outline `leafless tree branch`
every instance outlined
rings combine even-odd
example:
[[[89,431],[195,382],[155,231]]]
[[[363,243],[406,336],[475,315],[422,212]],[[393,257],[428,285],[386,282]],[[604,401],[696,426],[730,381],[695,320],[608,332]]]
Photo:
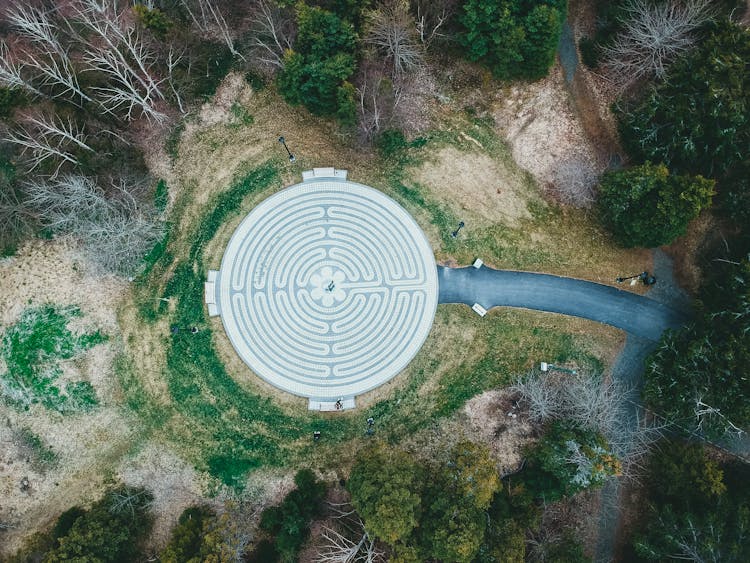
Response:
[[[32,85],[29,81],[24,78],[22,71],[24,66],[22,62],[16,59],[12,58],[9,48],[4,40],[0,40],[0,86],[12,89],[20,89],[35,96],[44,97],[43,93]]]
[[[443,27],[455,12],[457,2],[454,0],[411,0],[412,8],[416,13],[416,30],[420,41],[426,50],[430,48],[433,42],[437,39],[446,35],[443,32]]]
[[[691,47],[697,39],[696,30],[706,22],[714,18],[716,12],[710,0],[667,0],[663,2],[652,2],[648,0],[632,0],[625,8],[625,18],[622,31],[610,46],[605,46],[603,50],[605,71],[615,84],[625,88],[643,78],[654,76],[660,79],[664,79],[669,64]]]
[[[224,16],[216,4],[215,0],[179,0],[188,13],[196,26],[199,30],[205,33],[213,33],[223,40],[230,50],[232,54],[241,58],[244,60],[244,56],[236,50],[231,30]]]
[[[423,49],[416,34],[413,20],[406,0],[390,0],[381,4],[368,14],[367,31],[365,38],[365,42],[371,45],[392,63],[394,78],[396,78],[420,65],[423,59]]]
[[[99,3],[95,0],[77,0],[75,7],[76,19],[89,31],[93,38],[79,37],[88,50],[82,58],[88,70],[104,73],[112,81],[108,85],[95,88],[102,105],[111,113],[124,107],[128,121],[134,118],[133,112],[137,107],[147,118],[162,122],[165,116],[156,107],[156,102],[165,99],[154,71],[155,56],[146,45],[137,28],[116,11],[116,3],[106,2]]]
[[[253,58],[262,64],[274,68],[283,69],[283,58],[286,51],[292,48],[295,35],[295,27],[294,20],[289,10],[282,8],[271,0],[258,0],[250,16],[251,22],[251,47],[253,54]]]
[[[30,205],[35,209],[41,223],[56,232],[72,235],[79,239],[93,263],[105,270],[126,274],[135,272],[140,266],[143,257],[163,235],[163,224],[152,206],[140,204],[133,194],[139,187],[121,178],[110,187],[113,196],[107,197],[104,192],[93,180],[81,176],[67,175],[47,182],[32,181],[25,186]]]

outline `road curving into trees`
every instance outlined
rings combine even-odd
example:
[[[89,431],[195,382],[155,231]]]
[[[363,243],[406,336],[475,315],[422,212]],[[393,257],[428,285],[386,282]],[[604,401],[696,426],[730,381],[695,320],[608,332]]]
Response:
[[[472,267],[452,268],[438,266],[439,292],[439,303],[463,303],[471,306],[476,302],[486,309],[499,306],[531,309],[585,318],[613,326],[640,338],[657,341],[665,329],[681,327],[689,318],[686,314],[647,297],[609,286],[589,281],[546,274],[492,269],[484,266],[478,269]]]

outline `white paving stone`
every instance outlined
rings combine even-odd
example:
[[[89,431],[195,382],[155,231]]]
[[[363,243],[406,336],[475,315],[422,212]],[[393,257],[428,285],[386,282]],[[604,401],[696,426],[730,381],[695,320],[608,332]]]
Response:
[[[352,397],[385,383],[400,372],[421,348],[432,326],[438,299],[437,269],[431,247],[417,223],[400,205],[375,189],[328,175],[306,175],[304,182],[285,189],[262,202],[240,224],[228,244],[215,282],[218,309],[228,336],[240,357],[256,374],[280,389],[324,403]]]

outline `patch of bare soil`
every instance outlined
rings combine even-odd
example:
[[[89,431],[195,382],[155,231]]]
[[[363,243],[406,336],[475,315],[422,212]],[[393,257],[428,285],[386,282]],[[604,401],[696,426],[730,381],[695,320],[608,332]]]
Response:
[[[399,101],[394,110],[393,121],[395,126],[403,130],[407,137],[413,137],[427,131],[431,125],[431,115],[434,103],[440,96],[438,86],[435,81],[435,77],[437,70],[429,67],[420,67],[404,79],[400,94]]]
[[[524,447],[534,440],[534,427],[522,417],[516,405],[513,393],[507,389],[489,391],[476,396],[467,402],[461,414],[465,417],[466,427],[475,439],[488,445],[497,463],[500,474],[505,475],[515,472],[521,465],[523,458],[522,452]]]
[[[411,174],[414,181],[427,187],[438,199],[457,207],[467,214],[479,217],[486,222],[500,222],[510,226],[518,226],[520,220],[531,217],[526,206],[528,195],[524,193],[526,186],[523,177],[515,167],[510,168],[486,154],[462,151],[452,147],[445,147]]]
[[[18,318],[25,308],[46,303],[71,304],[79,306],[87,322],[107,333],[118,330],[114,309],[127,282],[115,277],[101,277],[91,271],[72,243],[65,238],[51,241],[31,241],[19,250],[16,256],[0,260],[0,327],[6,327]]]
[[[50,413],[36,406],[25,412],[19,412],[3,405],[0,409],[0,416],[4,422],[0,427],[0,499],[0,521],[9,523],[14,528],[5,532],[0,543],[0,556],[17,550],[27,536],[50,525],[60,513],[75,505],[87,504],[100,496],[108,471],[125,452],[134,436],[130,423],[116,409],[103,406],[88,414],[63,416]],[[39,437],[57,456],[57,462],[50,467],[40,467],[39,463],[18,438],[19,429],[28,429]],[[25,491],[21,485],[23,478],[29,481],[29,488]]]
[[[593,200],[593,191],[600,175],[606,169],[607,161],[589,138],[572,102],[565,85],[561,67],[557,63],[546,78],[531,84],[514,84],[493,106],[492,113],[500,133],[508,140],[515,161],[531,173],[541,186],[551,194],[565,202],[584,206]]]
[[[689,224],[687,233],[673,242],[673,243],[664,249],[674,259],[674,275],[679,284],[692,294],[696,293],[701,283],[702,271],[697,261],[701,255],[701,251],[708,240],[721,232],[717,227],[716,219],[709,213],[704,213]]]
[[[181,513],[187,508],[194,505],[207,504],[218,510],[221,506],[221,502],[215,498],[208,500],[204,497],[207,486],[205,477],[197,473],[195,469],[181,459],[166,446],[154,443],[148,445],[135,456],[122,462],[118,473],[123,482],[130,486],[145,488],[153,494],[153,505],[157,508],[154,526],[151,537],[151,542],[154,546],[163,547],[169,539],[172,527],[176,524]]]

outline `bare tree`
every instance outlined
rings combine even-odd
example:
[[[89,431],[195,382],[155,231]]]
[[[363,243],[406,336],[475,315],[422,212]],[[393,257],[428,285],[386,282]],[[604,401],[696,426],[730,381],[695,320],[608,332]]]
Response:
[[[236,50],[232,32],[228,25],[224,16],[219,9],[215,0],[180,0],[181,3],[191,17],[198,29],[205,33],[210,33],[218,37],[225,42],[233,55],[238,56],[244,60],[244,56]]]
[[[112,501],[109,507],[109,511],[114,514],[120,514],[128,511],[133,519],[137,512],[143,505],[143,500],[148,498],[148,492],[143,489],[139,489],[128,487],[123,487],[116,490],[112,493]]]
[[[4,40],[0,40],[0,86],[10,89],[20,89],[35,96],[45,96],[42,92],[36,88],[24,77],[22,72],[24,67],[23,63],[17,59],[12,57],[9,48]]]
[[[519,394],[521,403],[527,408],[530,420],[537,423],[564,418],[574,421],[578,426],[600,433],[606,438],[612,451],[622,462],[622,475],[629,478],[637,478],[643,468],[642,462],[655,443],[663,434],[666,423],[646,422],[643,410],[635,400],[633,390],[612,379],[603,381],[587,374],[580,373],[574,376],[553,374],[541,375],[533,373],[518,380],[512,389]]]
[[[369,141],[383,128],[389,126],[397,100],[393,81],[384,74],[382,68],[372,68],[365,62],[356,80],[358,99],[358,121],[360,133],[364,141]]]
[[[92,101],[90,97],[84,93],[80,86],[71,61],[67,54],[57,55],[51,52],[47,52],[45,57],[40,57],[28,51],[25,54],[25,61],[26,66],[37,71],[42,81],[42,85],[48,88],[54,86],[63,86],[63,91],[60,95],[51,94],[50,97],[54,98],[69,92],[79,97],[81,100]]]
[[[394,79],[398,77],[420,65],[423,59],[423,49],[416,34],[413,18],[409,11],[408,0],[388,0],[369,13],[367,17],[367,32],[365,38],[365,42],[371,45],[388,60],[392,63]]]
[[[572,154],[557,161],[552,172],[552,181],[549,185],[549,191],[553,197],[562,203],[580,208],[590,207],[595,202],[596,188],[599,181],[599,175],[596,165],[587,157],[581,154]]]
[[[157,109],[156,104],[165,97],[160,88],[161,81],[156,78],[155,66],[156,56],[147,46],[135,25],[116,10],[116,4],[112,2],[92,0],[78,0],[75,4],[75,18],[91,35],[84,37],[78,34],[78,39],[87,48],[82,60],[87,66],[87,70],[104,73],[111,83],[93,89],[98,96],[103,107],[111,113],[124,108],[128,121],[134,118],[133,112],[137,107],[147,118],[160,121],[166,116]]]
[[[329,527],[323,528],[322,538],[324,542],[322,549],[314,558],[315,563],[385,563],[385,553],[378,548],[375,540],[369,535],[362,521],[353,509],[348,504],[338,505],[329,503],[334,519],[338,525],[336,529]]]
[[[322,536],[326,543],[324,550],[315,557],[314,562],[319,563],[373,563],[385,561],[383,553],[377,549],[375,542],[368,534],[363,527],[357,539],[353,540],[333,529],[325,527]]]
[[[4,139],[22,147],[22,154],[28,158],[29,169],[34,170],[47,160],[58,163],[52,177],[57,175],[62,167],[66,162],[75,165],[78,161],[75,155],[70,149],[76,147],[89,151],[94,151],[85,141],[85,136],[80,128],[70,118],[66,120],[41,114],[36,116],[29,115],[22,119],[20,127],[8,132]]]
[[[28,206],[16,190],[11,186],[0,187],[0,226],[0,248],[6,248],[13,247],[27,235],[31,233],[33,229],[33,214],[29,211]]]
[[[130,274],[138,270],[144,256],[163,235],[163,225],[156,211],[149,205],[140,204],[133,194],[140,190],[140,186],[121,179],[111,185],[112,196],[107,197],[102,189],[92,180],[83,176],[67,175],[47,182],[32,182],[26,185],[30,205],[35,209],[41,223],[55,232],[72,235],[79,239],[92,262],[106,271]]]
[[[444,37],[443,30],[444,25],[448,22],[455,12],[457,3],[456,0],[411,0],[412,8],[416,15],[416,30],[420,41],[423,45],[425,49],[429,49],[433,42],[440,37]]]
[[[28,49],[23,50],[24,55],[23,61],[26,66],[37,71],[42,81],[42,85],[47,87],[55,85],[63,86],[63,94],[70,92],[87,101],[92,101],[80,88],[72,62],[67,51],[62,45],[58,37],[58,24],[50,18],[49,13],[33,6],[19,3],[7,10],[6,15],[9,21],[18,32],[22,36],[29,40],[32,45],[36,46],[41,54]]]
[[[603,48],[604,68],[614,82],[624,88],[643,78],[655,76],[660,79],[664,79],[668,65],[692,46],[697,39],[696,30],[717,15],[711,0],[667,0],[663,2],[652,2],[648,0],[632,0],[626,7],[622,32],[617,36],[612,44]]]
[[[555,376],[541,377],[532,373],[523,377],[519,377],[511,389],[521,397],[521,401],[528,409],[530,420],[537,423],[560,418],[564,415],[564,404],[562,398],[561,386]]]
[[[281,7],[271,0],[258,0],[250,15],[251,27],[251,47],[254,59],[266,66],[281,69],[284,65],[283,61],[284,53],[292,47],[296,31],[294,20],[290,10]]]
[[[561,387],[566,411],[566,417],[575,421],[580,427],[600,432],[606,436],[611,436],[617,431],[617,427],[626,419],[628,404],[625,400],[630,398],[630,392],[620,383],[612,378],[603,381],[583,374],[567,378],[566,384]]]
[[[168,82],[178,104],[179,109],[182,114],[186,113],[179,90],[175,85],[174,76],[174,71],[182,58],[182,54],[176,54],[172,45],[170,45],[167,62],[168,76]]]

